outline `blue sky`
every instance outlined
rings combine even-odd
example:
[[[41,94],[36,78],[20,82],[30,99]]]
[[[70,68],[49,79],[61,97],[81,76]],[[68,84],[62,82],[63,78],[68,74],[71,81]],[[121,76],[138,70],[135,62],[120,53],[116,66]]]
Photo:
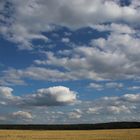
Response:
[[[0,3],[0,123],[44,123],[48,124],[52,123],[94,123],[114,121],[139,121],[140,111],[139,113],[140,101],[140,75],[139,71],[140,67],[140,33],[139,29],[140,25],[139,17],[140,9],[140,5],[139,0],[79,0],[75,1],[59,0],[2,0]]]

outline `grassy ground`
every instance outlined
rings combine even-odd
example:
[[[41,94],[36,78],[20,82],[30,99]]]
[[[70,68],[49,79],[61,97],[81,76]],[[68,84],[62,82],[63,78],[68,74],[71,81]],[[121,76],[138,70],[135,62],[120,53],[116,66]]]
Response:
[[[77,131],[42,131],[18,130],[0,130],[0,140],[140,140],[140,129],[124,129],[122,130],[95,130]]]

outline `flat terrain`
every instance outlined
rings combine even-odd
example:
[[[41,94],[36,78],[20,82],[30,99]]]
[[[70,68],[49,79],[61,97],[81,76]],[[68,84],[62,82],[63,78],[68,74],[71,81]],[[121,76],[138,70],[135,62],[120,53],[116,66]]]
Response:
[[[44,131],[33,130],[35,131],[29,130],[0,130],[0,140],[140,140],[140,129],[118,129],[116,130],[83,130],[75,131],[77,130],[67,131],[50,131],[48,130]]]

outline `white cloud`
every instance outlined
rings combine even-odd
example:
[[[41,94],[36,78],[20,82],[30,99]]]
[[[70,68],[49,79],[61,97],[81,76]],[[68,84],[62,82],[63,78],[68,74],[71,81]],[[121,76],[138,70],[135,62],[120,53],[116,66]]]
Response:
[[[14,69],[7,69],[9,70],[4,70],[2,73],[3,76],[1,76],[0,83],[2,85],[6,85],[7,86],[15,84],[20,85],[24,85],[27,83],[23,82],[25,81],[21,79],[20,72]]]
[[[132,0],[131,2],[131,4],[132,2],[131,7],[135,8],[139,8],[140,5],[139,0]]]
[[[13,89],[9,87],[6,87],[0,86],[0,102],[1,106],[7,106],[14,105],[14,106],[18,105],[20,100],[20,96],[14,96],[13,93]]]
[[[35,60],[35,65],[32,65],[24,69],[11,69],[3,71],[3,75],[1,78],[1,83],[5,83],[25,84],[23,78],[29,79],[49,81],[57,81],[76,80],[81,79],[100,80],[112,80],[131,79],[135,80],[136,79],[140,79],[139,69],[140,67],[139,61],[140,57],[140,52],[139,50],[140,42],[139,38],[133,35],[127,34],[116,33],[112,33],[106,38],[108,39],[103,38],[93,39],[92,44],[83,46],[74,45],[76,46],[72,49],[67,51],[67,55],[63,55],[66,51],[66,50],[57,53],[50,52],[46,53],[47,58],[42,60]],[[48,66],[56,66],[52,69]],[[119,85],[117,86],[121,87],[124,85]],[[63,70],[58,68],[63,68]],[[42,65],[41,67],[38,65]]]
[[[90,108],[92,107],[88,108],[88,109],[87,113],[92,114],[100,114],[100,112],[102,109],[102,107],[100,107],[96,106],[98,107],[94,107]]]
[[[100,84],[92,83],[90,83],[89,86],[89,88],[92,88],[98,90],[103,90],[104,86]]]
[[[121,112],[124,113],[130,113],[131,112],[128,107],[124,106],[126,105],[121,105],[119,106],[111,106],[107,107],[107,109],[109,113],[120,114]]]
[[[62,41],[64,43],[69,43],[70,41],[70,39],[68,38],[62,38],[61,42]]]
[[[0,116],[0,122],[6,121],[6,117],[2,116]]]
[[[106,80],[129,79],[133,79],[137,78],[138,79],[140,77],[139,72],[139,58],[140,54],[139,47],[140,43],[139,39],[127,34],[121,34],[111,33],[113,34],[109,35],[107,39],[101,38],[93,40],[95,42],[90,46],[78,46],[74,48],[71,52],[72,56],[68,56],[59,58],[54,55],[55,54],[51,55],[48,56],[48,60],[42,61],[42,64],[51,65],[62,67],[66,69],[66,70],[71,72],[67,72],[64,74],[68,73],[73,77],[77,77],[77,79],[83,78],[84,79],[101,80],[105,79]],[[102,40],[101,42],[99,41]]]
[[[112,24],[103,25],[105,24],[99,25],[94,25],[93,28],[101,32],[105,31],[109,31],[117,33],[118,33],[133,34],[137,32],[133,29],[133,27],[126,25],[128,24],[124,24],[110,23]]]
[[[14,112],[11,114],[12,118],[19,120],[21,119],[22,120],[28,120],[33,119],[33,117],[31,113],[24,111],[16,111],[18,112]]]
[[[56,25],[68,27],[68,28],[74,30],[69,33],[65,32],[65,37],[63,37],[61,41],[68,44],[72,39],[68,38],[72,33],[75,30],[81,28],[90,27],[99,31],[107,31],[109,36],[91,40],[88,44],[81,46],[74,44],[69,48],[72,50],[60,50],[54,53],[47,52],[47,59],[36,60],[34,64],[22,69],[15,69],[10,68],[1,72],[0,85],[6,85],[0,87],[0,100],[1,112],[7,108],[5,112],[11,110],[29,108],[35,113],[39,120],[44,117],[44,120],[49,119],[55,122],[59,119],[63,122],[73,122],[76,118],[76,122],[99,121],[99,119],[105,121],[109,118],[116,120],[121,120],[121,117],[127,117],[130,121],[132,116],[135,120],[139,120],[139,104],[140,98],[139,94],[126,94],[122,96],[108,97],[91,101],[84,101],[77,103],[77,99],[76,92],[67,87],[61,86],[52,87],[39,89],[33,93],[21,96],[15,96],[13,93],[13,89],[5,86],[14,85],[26,85],[28,80],[58,81],[75,80],[84,79],[93,80],[97,80],[95,83],[91,82],[89,86],[94,89],[101,90],[108,88],[122,89],[125,86],[121,83],[113,82],[122,79],[140,79],[140,75],[139,71],[140,67],[140,48],[139,50],[140,42],[140,35],[139,30],[140,20],[140,7],[139,0],[133,0],[129,6],[120,6],[119,0],[70,0],[72,1],[64,0],[26,0],[22,1],[16,0],[4,0],[0,2],[0,26],[0,34],[7,40],[17,43],[19,48],[32,50],[34,46],[33,46],[32,41],[38,39],[47,42],[49,39],[42,33],[55,30]],[[7,120],[13,117],[13,121],[20,120],[30,120],[34,119],[32,113],[29,111],[17,111],[6,117],[1,115],[0,120]],[[58,108],[56,109],[55,106],[61,106],[60,112],[58,113],[54,112],[50,113],[50,118],[46,118],[46,114],[42,116],[37,114],[41,113],[37,110],[43,108],[43,111],[49,110],[53,106],[58,112]],[[69,105],[70,104],[74,104],[73,108],[67,107],[64,111],[62,106]],[[135,90],[139,89],[138,85],[127,88]],[[96,82],[104,80],[110,81],[110,82],[102,84]],[[61,37],[54,33],[54,37]],[[51,43],[50,46],[54,46]]]
[[[68,113],[68,118],[71,119],[78,119],[82,117],[82,113],[84,113],[79,109],[74,109],[73,111]]]
[[[81,118],[81,115],[74,112],[71,112],[68,114],[69,118],[73,119],[77,119]]]
[[[12,41],[20,44],[19,47],[21,49],[32,49],[33,47],[31,41],[35,39],[40,39],[46,41],[49,39],[41,33],[47,31],[54,29],[54,24],[56,24],[62,26],[67,26],[65,27],[76,29],[84,27],[93,26],[96,24],[98,24],[110,22],[118,22],[123,21],[123,22],[135,25],[139,25],[139,17],[140,19],[139,13],[140,9],[136,6],[138,6],[138,2],[137,1],[133,2],[130,6],[125,6],[121,7],[119,3],[115,1],[105,0],[91,0],[87,2],[87,0],[73,0],[69,1],[65,0],[26,0],[22,1],[14,0],[9,1],[10,0],[6,0],[5,3],[8,1],[10,3],[9,9],[4,6],[5,5],[3,1],[1,3],[1,7],[0,9],[6,11],[7,13],[10,9],[10,19],[6,18],[6,16],[2,15],[2,21],[6,22],[8,24],[2,25],[0,27],[2,31],[1,33],[8,39]]]
[[[113,82],[109,82],[111,83],[107,83],[105,84],[106,88],[114,88],[118,89],[123,88],[123,84],[121,83]]]
[[[127,90],[139,90],[140,88],[140,86],[132,86],[127,88],[129,89]]]
[[[34,118],[34,117],[31,112],[25,111],[15,111],[5,114],[1,114],[0,119],[0,123],[3,124],[18,124],[31,123]]]
[[[14,109],[18,110],[7,114],[1,114],[1,116],[0,120],[4,123],[8,122],[11,123],[28,123],[26,122],[35,123],[49,123],[61,123],[59,124],[66,123],[95,123],[111,121],[124,121],[139,121],[139,113],[140,115],[139,106],[140,108],[139,100],[140,102],[139,96],[140,94],[126,94],[121,96],[117,96],[94,99],[89,101],[82,101],[75,104],[71,107],[67,106],[63,107],[60,105],[65,105],[71,103],[71,99],[73,103],[73,94],[71,97],[71,94],[68,88],[59,86],[60,87],[52,87],[45,89],[40,89],[30,95],[22,96],[22,100],[17,100],[14,102],[19,102],[22,104],[10,104],[10,109]],[[9,110],[9,107],[5,106],[4,107],[5,110]],[[50,104],[52,106],[57,105],[57,107],[49,107]],[[52,102],[51,104],[49,103]],[[58,104],[59,101],[59,106]]]
[[[126,34],[111,33],[108,37],[107,39],[101,38],[92,40],[92,45],[88,46],[79,46],[75,45],[75,47],[71,50],[69,50],[66,56],[61,54],[64,51],[58,52],[59,56],[58,58],[58,55],[51,52],[52,53],[47,53],[47,58],[43,60],[36,60],[34,64],[50,66],[55,66],[55,69],[49,69],[48,67],[30,66],[24,69],[13,69],[5,70],[3,73],[4,76],[1,79],[3,84],[5,82],[14,83],[25,84],[22,78],[26,78],[38,80],[53,81],[75,80],[80,79],[103,80],[109,80],[132,79],[140,79],[139,68],[140,51],[139,50],[140,42],[139,38],[132,35]],[[59,67],[61,67],[65,70],[58,70]],[[66,51],[65,49],[64,52]]]
[[[13,93],[14,90],[13,89],[9,87],[5,87],[1,86],[0,89],[0,103],[1,107],[7,107],[14,106],[14,107],[18,106],[18,105],[20,101],[20,96],[15,96]]]
[[[125,94],[119,97],[120,96],[116,97],[118,96],[114,97],[116,96],[112,97],[104,97],[103,100],[108,101],[109,101],[109,100],[114,102],[115,103],[117,101],[126,102],[133,103],[131,102],[136,103],[138,102],[139,104],[140,98],[140,94],[138,93],[136,94]]]
[[[96,99],[92,101],[84,101],[79,104],[78,107],[82,113],[79,115],[81,115],[79,119],[77,121],[79,120],[80,123],[82,121],[87,123],[90,118],[91,122],[101,122],[114,121],[115,118],[115,121],[130,121],[134,120],[137,121],[139,120],[138,115],[140,113],[139,110],[139,101],[134,99],[134,97],[137,97],[138,99],[139,94],[129,94],[129,100],[127,94],[120,96],[115,96],[102,98]],[[74,113],[75,116],[78,114]],[[73,110],[72,112],[74,112]],[[127,115],[127,119],[126,117]]]
[[[24,79],[24,78],[36,80],[51,81],[65,81],[70,79],[74,79],[75,78],[71,76],[73,75],[67,75],[67,74],[56,69],[51,69],[42,67],[38,67],[32,66],[30,67],[25,68],[27,69],[9,69],[4,71],[2,75],[4,75],[1,78],[0,83],[3,85],[25,85],[29,84],[25,82]],[[43,63],[38,61],[37,63],[39,64]]]
[[[1,85],[0,90],[0,98],[7,98],[8,99],[13,98],[13,97],[12,93],[13,89],[8,87],[2,87]]]
[[[26,106],[26,107],[35,106],[60,106],[72,104],[76,103],[77,99],[76,94],[77,93],[73,91],[66,87],[62,86],[54,86],[56,87],[52,87],[39,89],[34,93],[28,95],[20,96],[14,96],[12,93],[13,89],[8,87],[0,87],[0,97],[1,105],[9,105],[17,107]]]
[[[105,83],[98,83],[100,84],[94,83],[90,83],[88,87],[91,88],[98,90],[110,89],[114,88],[112,89],[120,89],[124,87],[125,86],[121,83],[117,82],[109,82]]]
[[[75,92],[70,90],[69,88],[61,86],[55,86],[57,87],[52,87],[36,90],[38,91],[34,94],[25,96],[23,100],[23,104],[31,106],[58,106],[71,104],[76,102],[77,98],[76,100],[76,94]]]
[[[140,102],[140,94],[125,94],[123,97],[124,100],[131,102]]]
[[[20,70],[21,73],[19,74],[21,78],[22,77],[28,77],[26,78],[30,77],[32,79],[39,80],[43,80],[48,81],[50,78],[50,81],[62,81],[70,78],[68,77],[70,76],[66,76],[65,73],[62,72],[58,70],[53,69],[55,70],[45,68],[43,67],[35,67],[33,66],[32,68],[32,66],[28,68],[24,71]]]

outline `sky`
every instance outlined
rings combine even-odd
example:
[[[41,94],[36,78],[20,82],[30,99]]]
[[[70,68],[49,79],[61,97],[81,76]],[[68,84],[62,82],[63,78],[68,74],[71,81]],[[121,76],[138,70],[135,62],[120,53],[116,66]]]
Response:
[[[68,124],[113,122],[120,121],[140,121],[140,32],[140,0],[50,0],[0,0],[0,124]]]

